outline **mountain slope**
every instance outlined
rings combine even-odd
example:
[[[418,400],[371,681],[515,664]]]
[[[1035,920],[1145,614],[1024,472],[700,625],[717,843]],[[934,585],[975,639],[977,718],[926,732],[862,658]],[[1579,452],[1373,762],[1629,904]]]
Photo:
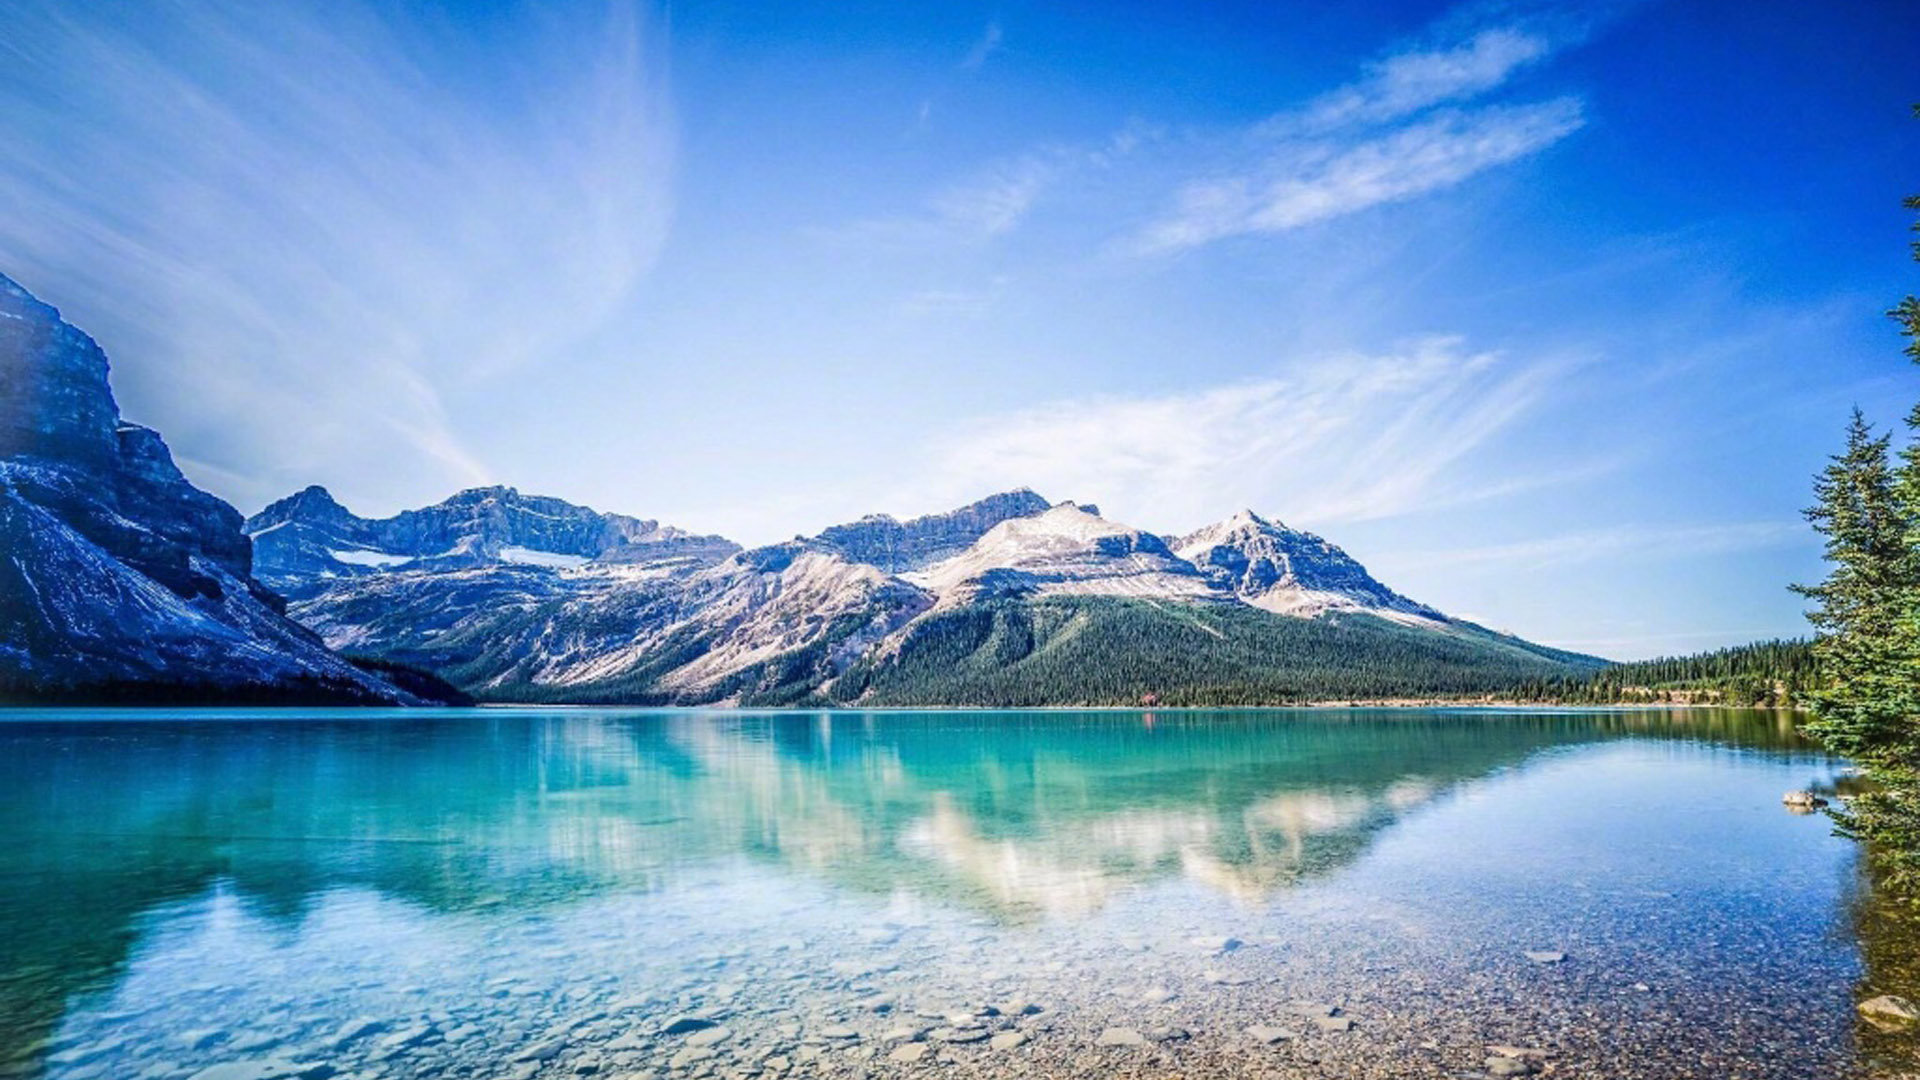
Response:
[[[415,697],[329,651],[312,632],[282,616],[282,601],[251,578],[251,546],[235,509],[187,482],[156,432],[121,420],[108,383],[108,359],[95,342],[7,277],[0,278],[0,475],[0,700],[257,701],[408,702]]]
[[[1169,705],[1252,705],[1321,700],[1480,693],[1539,677],[1597,669],[1603,662],[1532,645],[1472,627],[1436,631],[1363,614],[1345,614],[1311,619],[1285,616],[1240,604],[1180,604],[1107,597],[1059,596],[1033,601],[998,599],[932,614],[909,629],[893,652],[872,656],[827,687],[824,695],[834,701],[867,705],[1136,705],[1146,701]]]

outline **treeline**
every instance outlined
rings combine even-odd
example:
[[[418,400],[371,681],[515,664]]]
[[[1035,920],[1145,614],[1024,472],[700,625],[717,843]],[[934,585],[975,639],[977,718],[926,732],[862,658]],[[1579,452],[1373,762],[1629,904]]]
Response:
[[[1773,640],[1690,655],[1611,665],[1591,675],[1527,680],[1511,690],[1515,699],[1529,702],[1717,704],[1762,707],[1792,707],[1817,687],[1817,667],[1811,643],[1803,640]]]

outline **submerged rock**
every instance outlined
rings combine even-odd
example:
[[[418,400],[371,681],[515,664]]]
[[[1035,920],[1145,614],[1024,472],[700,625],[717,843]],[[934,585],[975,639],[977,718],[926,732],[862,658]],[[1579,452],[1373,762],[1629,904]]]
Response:
[[[1812,792],[1805,790],[1794,790],[1784,794],[1781,801],[1788,809],[1798,812],[1810,812],[1828,806],[1828,801]]]

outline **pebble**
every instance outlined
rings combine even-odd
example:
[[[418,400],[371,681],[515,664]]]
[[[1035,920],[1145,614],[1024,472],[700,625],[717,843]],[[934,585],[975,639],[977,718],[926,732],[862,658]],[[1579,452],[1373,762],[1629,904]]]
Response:
[[[1029,1036],[1023,1032],[1011,1031],[993,1036],[989,1041],[990,1048],[996,1051],[1003,1051],[1015,1049],[1026,1044],[1029,1040]]]
[[[1896,995],[1880,995],[1862,1002],[1858,1006],[1858,1010],[1864,1018],[1878,1026],[1889,1027],[1902,1027],[1910,1025],[1920,1018],[1920,1010],[1907,998]]]
[[[714,1055],[714,1051],[706,1047],[688,1047],[677,1052],[670,1060],[670,1066],[677,1069],[682,1069],[694,1064],[710,1060]]]
[[[1102,1031],[1097,1040],[1098,1046],[1140,1047],[1148,1045],[1148,1041],[1142,1033],[1133,1028],[1111,1027]]]
[[[1276,1044],[1296,1038],[1297,1034],[1292,1030],[1280,1027],[1268,1025],[1256,1025],[1246,1029],[1246,1033],[1256,1041],[1270,1045]]]
[[[1528,951],[1524,953],[1526,958],[1538,964],[1558,964],[1565,960],[1566,956],[1562,951]]]
[[[931,1047],[927,1043],[911,1042],[894,1048],[887,1056],[888,1060],[900,1063],[913,1063],[918,1062],[930,1052]]]
[[[310,1063],[299,1063],[279,1058],[263,1058],[216,1064],[200,1070],[192,1075],[191,1080],[287,1080],[292,1077],[304,1080],[320,1080],[333,1074],[334,1069],[329,1065]]]

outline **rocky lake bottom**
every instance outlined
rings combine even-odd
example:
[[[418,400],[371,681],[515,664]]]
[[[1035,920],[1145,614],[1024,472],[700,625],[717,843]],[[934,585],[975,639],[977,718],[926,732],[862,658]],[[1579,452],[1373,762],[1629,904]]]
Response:
[[[427,714],[11,714],[0,720],[0,829],[18,841],[0,850],[0,1076],[77,1080],[976,1076],[1109,1077],[1841,1077],[1901,1071],[1915,1058],[1907,1042],[1861,1025],[1854,1003],[1895,987],[1899,944],[1872,940],[1854,851],[1822,817],[1784,811],[1782,791],[1830,782],[1841,765],[1810,751],[1775,713],[1467,710],[869,714],[486,710]]]

